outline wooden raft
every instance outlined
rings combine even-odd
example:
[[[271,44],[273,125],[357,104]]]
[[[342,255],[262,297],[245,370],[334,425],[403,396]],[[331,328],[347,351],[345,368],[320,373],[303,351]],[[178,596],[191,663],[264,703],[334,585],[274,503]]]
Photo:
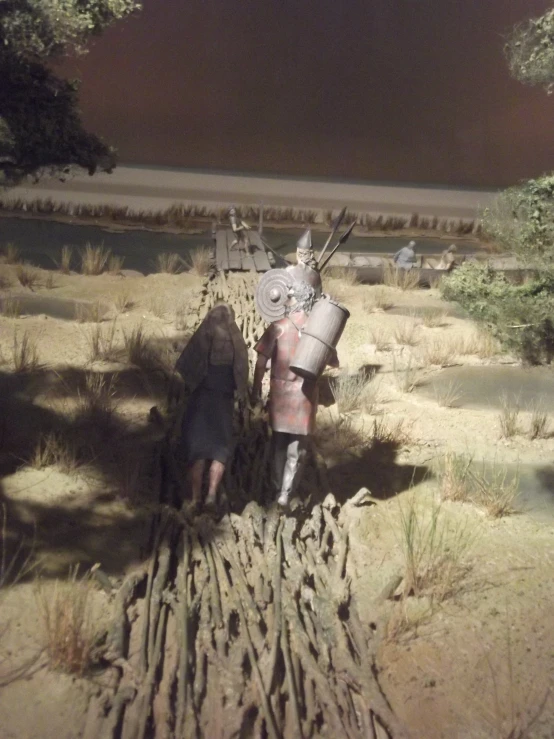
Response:
[[[231,249],[235,236],[231,229],[218,229],[215,236],[216,248],[216,261],[217,269],[223,271],[247,271],[264,272],[272,269],[266,248],[261,240],[259,233],[255,231],[248,231],[248,237],[250,246],[247,250],[244,246],[237,244]]]

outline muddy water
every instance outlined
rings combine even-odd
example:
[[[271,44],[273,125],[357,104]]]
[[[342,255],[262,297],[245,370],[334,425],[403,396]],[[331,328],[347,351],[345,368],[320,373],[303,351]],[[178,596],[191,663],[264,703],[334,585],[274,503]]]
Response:
[[[66,245],[75,246],[76,253],[88,243],[96,245],[102,244],[116,255],[124,257],[124,267],[147,273],[153,272],[156,254],[166,251],[174,252],[185,258],[190,251],[199,246],[212,246],[211,228],[200,234],[177,234],[140,230],[117,231],[109,227],[70,224],[47,220],[2,217],[0,221],[0,249],[5,243],[12,242],[20,249],[23,258],[45,269],[54,269],[59,260],[62,246]],[[408,242],[407,237],[351,237],[343,249],[344,253],[370,253],[393,254]],[[303,229],[278,229],[264,228],[264,237],[273,248],[283,247],[283,254],[293,249]],[[421,253],[440,254],[448,243],[443,239],[424,238],[417,241]],[[480,250],[479,244],[471,241],[451,239],[458,247],[458,253],[464,255],[474,254]],[[314,248],[318,251],[326,240],[327,233],[313,232]]]
[[[96,312],[102,317],[108,312],[108,307],[100,304],[95,304],[89,301],[82,301],[37,295],[11,295],[9,301],[15,301],[20,315],[46,315],[56,319],[69,320],[74,320],[78,319],[83,320],[91,319]],[[0,298],[0,306],[3,310],[3,302]]]
[[[554,370],[546,367],[534,367],[526,368],[519,366],[493,365],[489,366],[464,366],[447,368],[432,376],[415,391],[434,399],[437,393],[455,384],[459,398],[458,407],[478,409],[488,407],[496,409],[501,407],[503,395],[517,401],[523,410],[535,403],[540,403],[541,407],[550,412],[554,412]]]

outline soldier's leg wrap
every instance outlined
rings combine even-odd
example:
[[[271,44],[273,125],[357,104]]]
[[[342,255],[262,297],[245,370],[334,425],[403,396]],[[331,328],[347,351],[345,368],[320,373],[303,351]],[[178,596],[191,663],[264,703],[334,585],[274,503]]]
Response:
[[[287,500],[295,490],[299,482],[306,458],[309,440],[309,437],[304,435],[294,435],[290,434],[286,452],[286,459],[281,487],[281,493],[280,497],[286,496]]]
[[[290,435],[286,433],[273,431],[272,442],[273,446],[272,453],[272,484],[275,492],[280,493],[282,484],[285,466],[287,458],[287,451]]]

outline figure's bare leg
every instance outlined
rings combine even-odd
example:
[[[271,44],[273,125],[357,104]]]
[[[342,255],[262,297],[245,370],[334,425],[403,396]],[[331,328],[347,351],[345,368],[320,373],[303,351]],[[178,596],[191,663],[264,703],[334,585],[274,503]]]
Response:
[[[209,487],[206,502],[208,504],[215,504],[216,500],[217,491],[222,479],[225,469],[225,465],[217,460],[213,460],[210,467],[209,474]]]
[[[196,460],[191,466],[188,471],[189,481],[192,492],[192,499],[195,504],[201,501],[202,483],[205,465],[205,460]]]

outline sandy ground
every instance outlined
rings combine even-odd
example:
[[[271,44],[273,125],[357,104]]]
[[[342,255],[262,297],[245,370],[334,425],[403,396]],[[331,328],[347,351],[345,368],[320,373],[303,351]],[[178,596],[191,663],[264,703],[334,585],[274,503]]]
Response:
[[[417,213],[428,216],[474,219],[479,211],[489,205],[495,193],[490,191],[446,189],[375,184],[262,177],[178,170],[119,166],[111,175],[99,173],[92,178],[85,174],[78,174],[65,181],[42,179],[37,183],[10,189],[10,198],[51,198],[69,203],[109,204],[149,210],[165,209],[177,202],[195,203],[217,208],[225,207],[232,203],[258,206],[261,202],[268,207],[287,207],[317,209],[339,209],[344,206],[358,212],[384,214],[406,214]]]
[[[471,502],[439,502],[436,463],[449,450],[499,464],[543,464],[554,454],[554,439],[500,438],[497,408],[477,410],[442,406],[434,399],[401,387],[410,368],[417,367],[416,385],[441,368],[429,363],[429,347],[450,345],[448,363],[511,363],[514,359],[497,353],[467,320],[455,317],[436,291],[385,291],[395,309],[445,312],[439,327],[425,327],[417,317],[374,308],[384,288],[345,284],[344,280],[331,280],[326,287],[352,311],[338,350],[343,369],[376,373],[370,385],[371,401],[346,416],[362,434],[376,423],[403,430],[404,440],[397,446],[337,452],[326,431],[336,422],[337,409],[329,395],[319,413],[319,444],[328,464],[332,487],[338,500],[343,502],[365,485],[379,502],[358,509],[348,522],[350,539],[349,573],[362,618],[385,585],[404,568],[402,521],[413,500],[428,515],[439,506],[440,520],[465,543],[451,591],[442,601],[425,592],[409,598],[392,597],[380,649],[379,668],[387,697],[413,737],[427,739],[507,737],[552,737],[554,733],[554,640],[549,617],[554,595],[554,516],[523,513],[492,519]],[[8,556],[19,539],[37,567],[31,573],[22,570],[22,582],[0,589],[0,736],[4,739],[74,738],[84,735],[88,699],[102,680],[101,671],[85,678],[71,677],[50,668],[35,580],[39,571],[48,588],[76,562],[85,569],[98,562],[115,585],[141,561],[148,542],[148,491],[129,469],[121,476],[122,458],[104,460],[103,449],[124,439],[140,452],[161,438],[160,430],[147,421],[150,406],[161,403],[165,388],[132,367],[122,354],[118,361],[89,361],[90,337],[98,324],[106,335],[114,325],[114,344],[122,346],[125,334],[138,327],[172,361],[194,319],[186,310],[200,288],[200,279],[191,275],[111,276],[56,275],[53,288],[46,289],[44,271],[33,295],[102,303],[105,314],[101,324],[59,320],[44,316],[0,317],[0,392],[5,409],[0,428],[0,488]],[[118,424],[109,438],[91,430],[89,463],[69,474],[54,465],[38,470],[27,463],[45,429],[77,429],[67,423],[85,389],[85,373],[119,373],[113,386]],[[40,365],[34,372],[13,374],[14,333],[21,339],[24,333],[37,342]],[[110,615],[111,601],[99,587],[92,594],[99,623]],[[415,346],[402,345],[399,335],[413,326]],[[14,283],[0,295],[32,294]],[[2,265],[3,276],[13,277],[13,268]]]

